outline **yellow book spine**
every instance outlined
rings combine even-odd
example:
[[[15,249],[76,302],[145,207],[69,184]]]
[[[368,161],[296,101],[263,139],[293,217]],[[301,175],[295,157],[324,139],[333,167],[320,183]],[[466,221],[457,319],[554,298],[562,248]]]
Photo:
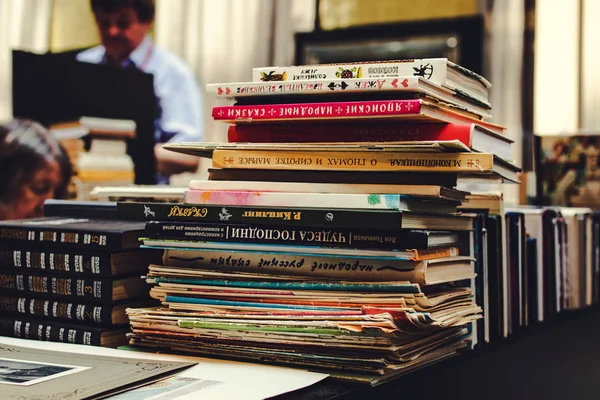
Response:
[[[289,151],[230,149],[214,150],[212,158],[212,167],[219,168],[266,169],[287,170],[328,170],[351,171],[409,171],[464,172],[491,171],[493,167],[493,154],[487,153],[420,153],[377,151],[312,151],[303,150]]]
[[[432,249],[411,249],[414,255],[411,259],[418,261],[430,260],[434,259],[451,257],[459,255],[459,249],[456,247],[448,247],[450,248]]]

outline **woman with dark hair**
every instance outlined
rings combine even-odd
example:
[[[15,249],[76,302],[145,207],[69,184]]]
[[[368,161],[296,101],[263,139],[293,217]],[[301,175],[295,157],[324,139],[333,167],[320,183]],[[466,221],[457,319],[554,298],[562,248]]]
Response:
[[[16,119],[0,126],[0,220],[33,218],[43,215],[43,205],[45,200],[51,198],[64,198],[67,193],[68,186],[72,173],[71,163],[63,148],[42,125],[32,121]]]

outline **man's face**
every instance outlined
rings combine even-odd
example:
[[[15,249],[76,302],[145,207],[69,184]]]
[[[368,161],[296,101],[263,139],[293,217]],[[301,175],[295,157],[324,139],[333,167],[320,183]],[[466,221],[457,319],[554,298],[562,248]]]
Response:
[[[109,57],[115,60],[121,61],[127,58],[132,51],[140,44],[151,27],[151,23],[147,22],[140,22],[134,9],[130,7],[125,7],[109,13],[98,11],[94,14],[102,42]]]

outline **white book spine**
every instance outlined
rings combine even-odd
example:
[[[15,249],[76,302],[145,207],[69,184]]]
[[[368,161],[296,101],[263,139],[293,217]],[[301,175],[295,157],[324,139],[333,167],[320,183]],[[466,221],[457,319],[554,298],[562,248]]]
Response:
[[[338,64],[310,65],[283,67],[263,67],[253,68],[252,75],[252,81],[285,81],[321,79],[383,78],[410,76],[419,76],[441,85],[447,84],[447,75],[448,61],[444,57],[434,59],[419,59],[380,63],[360,63]]]
[[[305,193],[265,192],[251,192],[208,190],[194,189],[185,191],[184,202],[190,204],[223,205],[258,206],[284,206],[288,207],[297,206],[305,206],[309,204],[313,207],[328,208],[355,208],[378,209],[388,209],[397,210],[405,207],[401,195],[355,194],[339,194]]]

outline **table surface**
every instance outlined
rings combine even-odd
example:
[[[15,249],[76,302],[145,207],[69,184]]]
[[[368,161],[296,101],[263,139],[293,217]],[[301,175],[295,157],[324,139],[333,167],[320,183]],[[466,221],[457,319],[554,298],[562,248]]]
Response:
[[[456,358],[425,368],[376,387],[353,385],[329,379],[303,389],[272,398],[279,400],[306,400],[365,398],[397,399],[412,396],[418,400],[458,398],[462,400],[523,399],[600,399],[600,306],[578,311],[562,313],[552,321],[523,329],[511,338],[493,346],[468,352]]]

